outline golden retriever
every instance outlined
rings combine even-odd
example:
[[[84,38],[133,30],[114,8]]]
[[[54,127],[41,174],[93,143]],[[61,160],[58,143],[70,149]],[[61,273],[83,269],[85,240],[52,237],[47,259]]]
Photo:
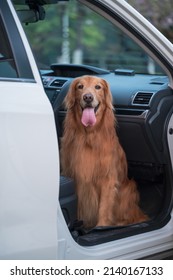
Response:
[[[108,83],[104,80],[98,77],[90,76],[82,76],[74,80],[71,85],[65,99],[65,103],[67,110],[66,117],[64,123],[64,131],[61,144],[61,157],[62,175],[73,178],[75,182],[78,201],[78,219],[83,220],[84,227],[89,228],[97,226],[109,226],[124,225],[141,222],[147,219],[147,217],[138,206],[139,196],[135,182],[127,178],[127,163],[125,154],[119,142],[115,129],[116,119],[113,111],[112,98]]]

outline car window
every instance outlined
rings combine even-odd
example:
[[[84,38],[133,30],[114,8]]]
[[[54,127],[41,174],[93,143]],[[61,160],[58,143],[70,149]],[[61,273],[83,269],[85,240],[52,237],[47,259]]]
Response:
[[[0,39],[1,37],[0,46],[0,79],[3,78],[16,78],[17,76],[17,71],[15,65],[14,59],[12,53],[8,40],[5,30],[4,30],[1,18],[0,19]]]
[[[54,5],[46,5],[46,16],[45,20],[23,26],[27,35],[37,61],[39,68],[44,69],[48,69],[52,63],[63,63],[86,64],[110,70],[114,70],[118,68],[125,69],[129,69],[133,70],[137,73],[156,74],[162,74],[162,69],[140,47],[117,27],[103,17],[77,1],[72,1],[68,2],[65,2]]]

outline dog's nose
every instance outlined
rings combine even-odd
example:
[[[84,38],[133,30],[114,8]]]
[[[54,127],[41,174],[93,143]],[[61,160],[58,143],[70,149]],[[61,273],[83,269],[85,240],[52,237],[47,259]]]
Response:
[[[83,100],[88,104],[92,102],[93,100],[93,95],[89,93],[88,93],[83,96]]]

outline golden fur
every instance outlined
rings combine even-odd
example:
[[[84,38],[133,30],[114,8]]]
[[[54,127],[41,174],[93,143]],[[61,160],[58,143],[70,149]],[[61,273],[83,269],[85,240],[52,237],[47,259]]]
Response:
[[[127,163],[125,154],[119,142],[115,129],[116,120],[114,115],[112,103],[112,98],[108,83],[104,80],[100,78],[91,76],[82,76],[74,80],[71,85],[65,100],[65,104],[67,109],[67,113],[64,124],[64,132],[61,144],[61,162],[63,175],[74,178],[78,200],[78,219],[83,220],[85,228],[91,228],[97,226],[108,226],[123,225],[145,221],[147,217],[141,210],[138,205],[139,199],[139,195],[134,181],[127,178]],[[96,122],[91,125],[85,125],[81,122],[84,107],[94,107]],[[91,103],[89,99],[93,99]]]

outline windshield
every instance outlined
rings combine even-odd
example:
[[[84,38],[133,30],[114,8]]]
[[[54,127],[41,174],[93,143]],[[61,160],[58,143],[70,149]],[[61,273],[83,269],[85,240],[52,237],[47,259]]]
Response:
[[[102,16],[82,4],[74,0],[67,2],[59,2],[58,4],[45,6],[46,12],[46,16],[45,20],[40,21],[26,25],[24,27],[35,56],[39,69],[49,69],[51,64],[56,63],[62,63],[85,64],[110,70],[121,69],[129,69],[133,70],[137,73],[152,74],[163,74],[162,70],[144,50],[118,28]]]

